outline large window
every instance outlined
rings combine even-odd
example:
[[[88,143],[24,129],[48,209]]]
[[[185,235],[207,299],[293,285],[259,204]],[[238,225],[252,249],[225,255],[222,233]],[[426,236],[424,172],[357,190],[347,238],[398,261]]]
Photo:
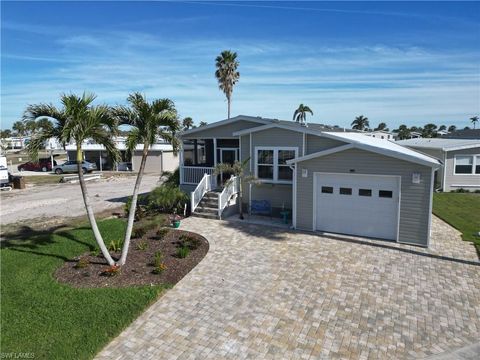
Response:
[[[480,174],[480,155],[455,155],[455,160],[454,164],[455,164],[454,174],[459,175]]]
[[[272,148],[256,147],[256,177],[261,180],[268,182],[292,183],[293,173],[286,161],[296,158],[297,148]]]

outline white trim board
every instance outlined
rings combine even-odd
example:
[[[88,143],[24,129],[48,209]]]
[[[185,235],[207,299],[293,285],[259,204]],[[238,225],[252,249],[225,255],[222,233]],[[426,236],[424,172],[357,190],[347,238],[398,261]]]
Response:
[[[291,151],[295,151],[295,157],[299,156],[298,155],[298,147],[289,147],[277,146],[273,147],[269,146],[255,146],[254,151],[254,172],[255,178],[257,178],[259,182],[263,183],[280,184],[285,184],[289,185],[294,183],[293,174],[292,175],[292,181],[282,180],[278,180],[278,151],[284,150]],[[273,179],[269,180],[270,179],[262,179],[258,178],[258,150],[269,150],[273,151],[273,164],[270,165],[273,167]],[[288,160],[285,166],[289,166]]]

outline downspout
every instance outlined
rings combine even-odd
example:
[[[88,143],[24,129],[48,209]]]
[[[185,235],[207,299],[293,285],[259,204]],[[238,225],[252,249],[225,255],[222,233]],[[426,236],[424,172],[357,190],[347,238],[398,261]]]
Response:
[[[291,165],[288,167],[292,170],[293,174],[293,185],[292,206],[292,225],[289,229],[296,229],[297,201],[297,178],[296,165]]]

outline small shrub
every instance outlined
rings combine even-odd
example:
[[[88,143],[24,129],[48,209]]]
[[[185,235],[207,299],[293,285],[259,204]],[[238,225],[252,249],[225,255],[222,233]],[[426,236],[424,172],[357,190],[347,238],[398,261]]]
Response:
[[[163,257],[163,253],[160,251],[156,251],[154,255],[154,260],[153,264],[156,268],[158,266],[162,263]]]
[[[469,193],[470,191],[466,189],[462,188],[458,188],[460,189],[453,190],[450,192],[459,193]]]
[[[119,240],[111,240],[108,246],[108,250],[111,251],[116,252],[120,251],[122,247],[123,241]]]
[[[162,263],[157,266],[156,265],[152,271],[152,273],[156,274],[160,274],[164,272],[163,271],[167,269],[167,266],[163,263]]]
[[[144,240],[141,241],[136,244],[136,249],[139,250],[143,251],[147,249],[148,247],[148,243]]]
[[[86,268],[90,263],[87,257],[81,257],[77,262],[74,267],[78,269]]]
[[[158,239],[162,239],[168,235],[170,231],[170,229],[166,228],[162,228],[157,231],[156,235]]]
[[[178,186],[173,186],[165,184],[156,188],[148,195],[147,204],[149,211],[158,211],[166,213],[183,213],[184,206],[188,203],[189,199],[187,194],[181,190]]]
[[[133,238],[142,238],[147,233],[147,229],[146,228],[142,226],[139,226],[135,227],[135,225],[132,231],[132,234]]]
[[[119,274],[120,272],[121,267],[117,265],[111,265],[113,266],[109,266],[102,274],[105,276],[115,276]]]
[[[191,250],[195,250],[199,247],[201,243],[199,239],[196,238],[189,235],[184,234],[179,237],[179,238],[181,245],[181,247],[186,247]]]
[[[170,172],[166,171],[161,173],[161,179],[163,180],[163,184],[167,186],[176,186],[180,185],[180,177],[179,168],[177,168],[174,172]]]
[[[177,254],[176,252],[177,257],[182,258],[186,258],[188,255],[190,251],[190,249],[188,247],[184,246],[177,248]]]

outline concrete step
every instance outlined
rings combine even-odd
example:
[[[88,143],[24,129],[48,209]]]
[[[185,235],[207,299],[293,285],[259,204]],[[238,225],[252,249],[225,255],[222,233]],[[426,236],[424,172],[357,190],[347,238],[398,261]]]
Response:
[[[217,215],[209,214],[200,213],[194,212],[191,216],[203,218],[210,219],[218,219],[218,217]]]
[[[203,206],[202,207],[200,203],[200,205],[196,207],[195,212],[198,213],[216,214],[218,213],[218,209],[215,207]]]
[[[204,198],[200,201],[199,206],[215,207],[218,207],[218,199],[206,199]]]

